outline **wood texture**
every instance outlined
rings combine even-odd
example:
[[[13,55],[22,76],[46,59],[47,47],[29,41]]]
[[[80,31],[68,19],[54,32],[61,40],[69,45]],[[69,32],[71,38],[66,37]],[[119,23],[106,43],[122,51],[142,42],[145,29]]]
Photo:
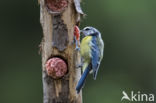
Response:
[[[76,67],[80,62],[80,56],[79,52],[75,51],[75,46],[73,43],[73,38],[74,26],[76,25],[78,16],[79,16],[76,11],[74,5],[73,0],[69,0],[69,2],[68,6],[62,14],[53,15],[48,12],[45,6],[45,4],[44,0],[40,0],[40,21],[42,26],[43,32],[43,39],[41,43],[42,55],[42,71],[43,91],[43,103],[82,103],[82,93],[77,94],[75,88],[77,83],[80,78],[81,74],[81,69]],[[62,58],[67,62],[68,68],[68,73],[62,78],[57,80],[52,78],[48,76],[45,67],[46,62],[50,57],[54,57],[52,56],[57,56]],[[58,22],[62,22],[59,25]]]

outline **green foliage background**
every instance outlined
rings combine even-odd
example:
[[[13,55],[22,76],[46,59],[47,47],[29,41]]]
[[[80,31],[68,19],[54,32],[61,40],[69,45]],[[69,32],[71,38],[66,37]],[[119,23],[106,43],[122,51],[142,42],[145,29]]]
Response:
[[[91,25],[97,28],[101,31],[105,44],[104,58],[101,65],[98,76],[96,81],[92,80],[92,76],[88,76],[86,84],[83,90],[83,97],[84,103],[121,103],[122,91],[125,90],[128,94],[132,90],[136,92],[139,91],[142,93],[156,93],[156,80],[155,82],[156,74],[156,5],[156,0],[83,0],[82,5],[84,12],[88,15],[82,20],[81,27],[82,28],[85,26]],[[42,30],[39,21],[39,6],[36,0],[12,0],[8,1],[2,0],[0,2],[0,103],[42,103],[42,99],[41,62],[41,58],[38,54],[38,46],[41,40],[42,36]],[[123,103],[127,103],[124,100]]]

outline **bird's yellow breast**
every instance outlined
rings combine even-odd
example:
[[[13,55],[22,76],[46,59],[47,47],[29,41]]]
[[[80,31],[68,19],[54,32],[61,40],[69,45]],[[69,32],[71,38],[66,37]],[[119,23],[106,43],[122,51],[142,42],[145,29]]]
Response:
[[[89,60],[91,56],[91,49],[90,45],[92,38],[92,36],[87,36],[83,38],[80,45],[80,51],[81,55],[85,60]]]

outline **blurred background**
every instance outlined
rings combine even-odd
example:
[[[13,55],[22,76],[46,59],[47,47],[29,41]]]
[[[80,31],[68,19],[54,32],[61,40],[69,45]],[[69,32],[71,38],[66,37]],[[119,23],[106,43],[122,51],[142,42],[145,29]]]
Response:
[[[146,93],[151,93],[156,94],[156,25],[156,0],[88,0],[83,0],[82,4],[83,10],[87,15],[81,22],[81,28],[88,25],[93,26],[97,28],[101,31],[105,44],[104,58],[101,65],[98,76],[95,82],[90,75],[88,78],[85,87],[83,90],[83,99],[84,103],[120,103],[122,95],[122,91],[126,91],[129,95],[131,91]],[[39,10],[39,6],[36,0],[14,0],[9,1],[1,0],[0,3],[0,103],[42,103],[41,59],[40,55],[38,55],[39,46],[42,36],[42,31],[39,20],[40,11]],[[128,101],[121,101],[125,103]]]

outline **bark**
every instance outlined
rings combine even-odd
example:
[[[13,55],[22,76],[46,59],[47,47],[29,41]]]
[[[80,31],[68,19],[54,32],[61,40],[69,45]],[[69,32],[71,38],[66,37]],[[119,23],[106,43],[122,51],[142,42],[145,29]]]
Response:
[[[76,65],[80,64],[80,56],[79,52],[75,51],[75,45],[73,44],[73,40],[74,26],[79,23],[78,17],[79,19],[80,15],[76,10],[74,4],[74,0],[68,0],[68,5],[66,9],[61,13],[53,14],[49,13],[45,5],[45,1],[44,0],[40,0],[40,21],[42,26],[43,32],[43,39],[41,43],[42,59],[42,71],[43,91],[43,103],[82,103],[82,93],[77,94],[75,88],[77,83],[80,78],[81,74],[81,70],[80,68],[76,68]],[[63,78],[57,79],[53,79],[52,77],[48,76],[45,67],[46,61],[50,58],[55,56],[60,57],[66,61],[68,68],[68,72]]]

